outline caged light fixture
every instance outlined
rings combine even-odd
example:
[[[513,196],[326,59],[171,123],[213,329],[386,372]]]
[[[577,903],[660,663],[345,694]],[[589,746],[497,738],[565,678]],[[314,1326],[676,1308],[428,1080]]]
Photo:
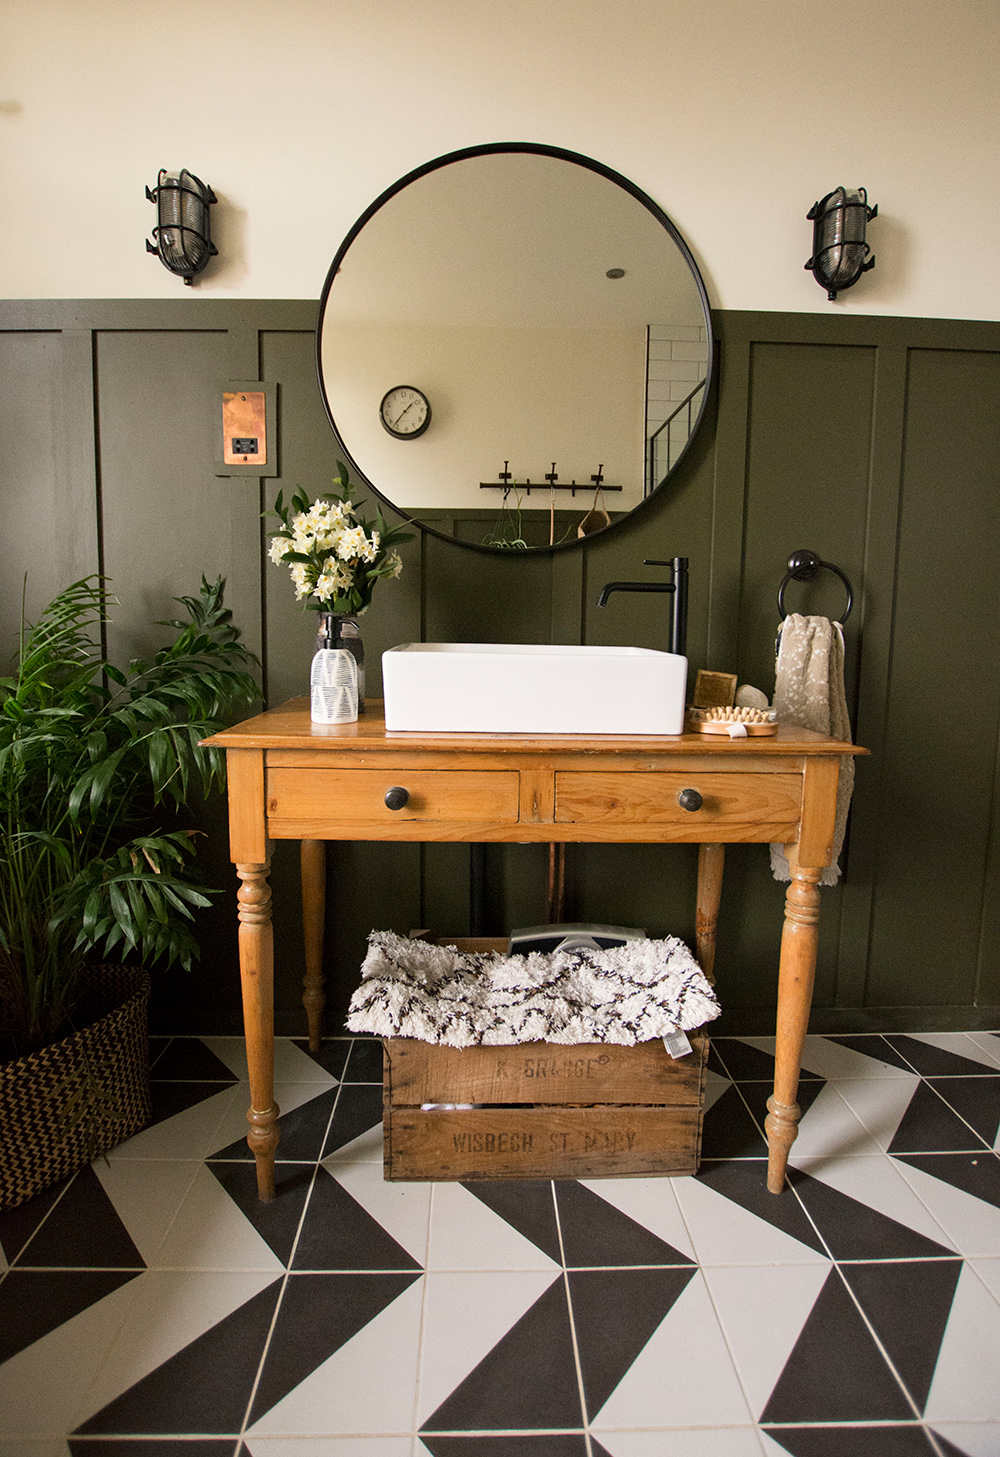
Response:
[[[158,255],[166,268],[183,279],[188,286],[218,251],[211,241],[209,207],[217,201],[213,190],[184,168],[176,177],[161,168],[155,189],[146,188],[146,198],[157,205],[157,225],[153,230],[154,242],[146,241],[146,251]]]
[[[869,207],[865,188],[852,189],[838,187],[813,205],[806,217],[814,222],[813,239],[813,255],[804,266],[811,270],[820,286],[827,289],[829,299],[834,300],[838,292],[853,285],[862,273],[874,267],[875,260],[865,239],[867,222],[878,214],[877,205]]]

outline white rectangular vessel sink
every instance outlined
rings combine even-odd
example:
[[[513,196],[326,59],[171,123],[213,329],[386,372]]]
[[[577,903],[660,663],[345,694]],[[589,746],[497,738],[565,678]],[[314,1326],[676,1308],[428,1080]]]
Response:
[[[618,647],[460,643],[409,643],[392,648],[382,655],[386,726],[388,730],[464,733],[627,735],[638,734],[674,735],[683,732],[687,663],[684,656],[647,649]]]

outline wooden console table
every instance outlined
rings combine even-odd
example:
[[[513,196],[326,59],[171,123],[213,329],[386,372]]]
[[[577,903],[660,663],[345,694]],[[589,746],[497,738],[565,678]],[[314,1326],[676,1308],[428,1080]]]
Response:
[[[768,1101],[769,1190],[780,1193],[800,1111],[796,1103],[802,1049],[810,1012],[817,946],[821,871],[830,861],[840,756],[866,751],[806,730],[782,727],[775,736],[738,739],[702,735],[611,737],[386,733],[380,702],[371,703],[357,723],[329,726],[312,724],[306,698],[254,717],[204,742],[227,750],[231,853],[239,878],[239,947],[251,1099],[248,1142],[256,1158],[260,1197],[273,1197],[278,1108],[273,1097],[273,957],[269,873],[270,840],[301,840],[306,948],[305,1002],[312,1046],[318,1047],[322,1006],[323,862],[325,840],[698,843],[697,954],[709,977],[712,971],[725,842],[785,843],[791,868],[780,953],[774,1094]]]

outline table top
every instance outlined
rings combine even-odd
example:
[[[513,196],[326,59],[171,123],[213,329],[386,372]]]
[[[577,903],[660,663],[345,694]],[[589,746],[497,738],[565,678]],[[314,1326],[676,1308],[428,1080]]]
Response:
[[[203,741],[204,745],[228,749],[328,749],[339,752],[401,749],[481,751],[492,754],[565,753],[596,750],[604,754],[641,755],[685,755],[769,757],[836,754],[863,755],[868,750],[794,725],[779,724],[777,734],[737,739],[695,732],[676,735],[599,735],[451,733],[386,730],[382,700],[370,700],[356,722],[330,726],[311,722],[308,697],[300,697],[235,725]]]

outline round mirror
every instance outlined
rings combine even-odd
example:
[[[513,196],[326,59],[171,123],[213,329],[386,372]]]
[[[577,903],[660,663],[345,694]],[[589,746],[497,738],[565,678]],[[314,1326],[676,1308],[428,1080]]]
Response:
[[[317,334],[318,371],[324,403],[342,451],[358,476],[391,506],[422,528],[481,549],[546,549],[575,543],[617,523],[663,487],[684,454],[703,416],[712,367],[711,320],[705,288],[688,249],[666,214],[630,181],[593,160],[554,148],[512,143],[472,148],[444,156],[405,177],[372,204],[341,245],[324,284]]]

